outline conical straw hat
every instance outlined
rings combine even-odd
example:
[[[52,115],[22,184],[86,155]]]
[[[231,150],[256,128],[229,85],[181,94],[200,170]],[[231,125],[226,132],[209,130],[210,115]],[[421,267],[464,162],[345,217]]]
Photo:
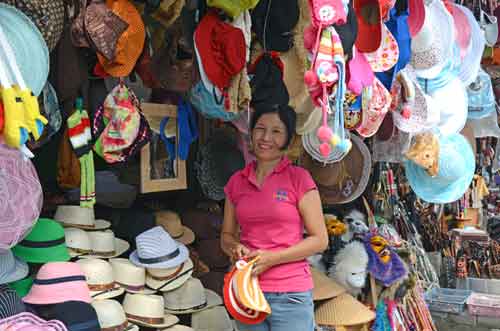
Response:
[[[348,293],[344,293],[319,305],[315,310],[315,319],[318,325],[346,326],[357,325],[367,323],[375,319],[375,313]]]
[[[311,272],[314,286],[313,291],[313,300],[315,301],[320,300],[324,300],[336,297],[346,292],[346,289],[345,289],[323,273],[315,268],[311,268]]]

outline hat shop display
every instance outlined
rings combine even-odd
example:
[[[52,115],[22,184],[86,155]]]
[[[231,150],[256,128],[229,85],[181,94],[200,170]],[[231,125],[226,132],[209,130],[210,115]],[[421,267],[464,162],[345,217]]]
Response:
[[[499,325],[500,246],[497,223],[500,212],[500,118],[498,110],[500,91],[500,2],[493,0],[293,0],[0,0],[0,331],[141,331],[145,329],[172,331],[237,331],[263,326],[274,329],[273,318],[282,313],[269,292],[295,286],[311,290],[312,304],[287,296],[286,309],[314,309],[315,331],[439,331],[443,322],[481,328]],[[300,231],[295,243],[308,238],[310,205],[323,208],[319,228],[328,234],[326,249],[312,256],[262,271],[258,250],[280,252],[282,241]],[[299,210],[297,227],[251,239],[247,227],[258,227],[259,218],[246,225],[244,216],[276,211],[260,208],[257,194],[284,213]],[[235,240],[250,249],[250,255],[237,258],[227,233],[228,209],[233,206],[237,224]],[[260,178],[260,170],[280,159],[288,164]],[[255,167],[256,178],[248,177],[237,177],[245,167]],[[276,131],[274,120],[285,126],[286,135]],[[470,319],[455,318],[456,311],[469,313]],[[457,305],[441,299],[461,297]],[[290,169],[304,176],[287,176]],[[236,190],[235,202],[227,199]]]

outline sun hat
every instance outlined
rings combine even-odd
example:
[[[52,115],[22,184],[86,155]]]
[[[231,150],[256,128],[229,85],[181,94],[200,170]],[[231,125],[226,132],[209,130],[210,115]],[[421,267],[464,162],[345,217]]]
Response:
[[[496,101],[493,89],[490,75],[480,68],[477,78],[474,82],[467,86],[468,104],[468,118],[478,119],[486,116],[491,113],[496,111]]]
[[[176,241],[160,226],[157,226],[142,233],[136,237],[136,245],[137,249],[131,253],[129,258],[132,263],[138,266],[149,268],[170,268],[178,266],[187,260],[190,255],[186,246]]]
[[[408,25],[410,34],[412,38],[418,34],[424,24],[426,14],[425,9],[424,0],[408,0],[408,9],[409,13],[408,18]]]
[[[113,330],[117,331],[121,330],[134,331],[139,331],[139,326],[132,324],[128,321],[123,308],[118,301],[105,299],[103,300],[98,300],[91,303],[97,314],[98,319],[101,330]]]
[[[301,136],[303,146],[305,151],[315,160],[322,163],[329,164],[338,162],[342,160],[347,154],[346,152],[341,150],[338,148],[332,148],[329,154],[325,157],[321,154],[319,150],[321,143],[317,135],[317,131],[320,126],[318,126],[311,132],[305,134]],[[330,117],[328,120],[328,127],[334,127],[334,118]],[[346,139],[350,139],[350,134],[345,131]]]
[[[58,206],[55,214],[54,219],[59,222],[65,227],[73,227],[80,228],[86,230],[103,230],[109,228],[111,224],[107,221],[98,219],[98,220],[95,219],[94,210],[93,208],[88,208],[77,206],[63,205]]]
[[[471,30],[471,26],[465,13],[452,3],[447,4],[447,8],[452,16],[454,25],[455,33],[455,41],[458,46],[460,50],[460,56],[462,60],[470,50],[472,39]]]
[[[383,20],[382,5],[383,1],[365,0],[354,2],[354,10],[356,14],[358,25],[358,32],[355,44],[357,49],[364,53],[376,51],[380,46],[382,38],[382,28]]]
[[[123,307],[128,320],[134,324],[152,328],[163,329],[175,325],[179,320],[177,317],[168,313],[164,309],[164,300],[162,296],[156,295],[133,294],[127,293],[125,296],[123,303]]]
[[[0,250],[0,284],[4,284],[13,282],[22,279],[28,275],[28,266],[25,262],[18,258],[14,256],[11,250]]]
[[[368,52],[364,54],[373,71],[376,72],[384,72],[389,70],[395,66],[398,61],[399,55],[399,49],[398,44],[395,38],[391,32],[385,24],[382,24],[381,35],[381,43],[378,49],[373,52]]]
[[[173,290],[180,287],[190,278],[194,270],[194,266],[192,260],[189,258],[179,266],[171,268],[162,268],[158,269],[152,268],[147,268],[146,273],[146,283],[148,287],[157,291],[165,292]]]
[[[342,286],[338,284],[331,278],[319,270],[315,268],[311,267],[311,273],[313,281],[313,301],[319,301],[324,300],[336,297],[346,292],[346,290]]]
[[[163,331],[194,331],[196,330],[188,326],[177,324],[162,330]]]
[[[136,266],[127,259],[123,258],[114,258],[109,260],[109,262],[113,269],[113,274],[115,283],[124,288],[126,292],[130,293],[151,294],[155,293],[156,291],[146,287],[146,268]]]
[[[0,320],[6,318],[13,316],[26,311],[26,308],[20,297],[16,292],[16,291],[10,288],[5,285],[0,285]]]
[[[60,224],[50,219],[40,218],[36,223],[33,229],[27,237],[15,246],[12,250],[15,255],[26,262],[35,263],[40,263],[64,261],[68,261],[70,258],[68,250],[65,244],[64,230]]]
[[[39,270],[28,295],[23,298],[23,302],[31,304],[54,304],[69,301],[81,301],[89,303],[91,302],[90,292],[86,282],[85,275],[77,263],[69,262],[50,262],[43,265]]]
[[[67,301],[53,305],[34,305],[30,307],[34,310],[37,315],[47,320],[60,320],[68,329],[68,331],[101,331],[101,329],[96,312],[90,303],[79,301]]]
[[[172,211],[167,210],[163,211],[155,212],[156,220],[156,224],[163,227],[170,235],[174,239],[186,245],[190,244],[194,242],[195,238],[194,232],[190,229],[182,224],[181,220],[178,214]]]
[[[116,237],[113,231],[108,229],[104,231],[93,231],[87,232],[91,245],[91,252],[87,255],[83,255],[80,257],[85,258],[89,257],[92,258],[101,258],[105,259],[117,257],[124,254],[130,247],[130,244],[125,240]]]
[[[33,278],[29,276],[25,278],[8,284],[9,288],[10,288],[16,291],[16,292],[21,298],[27,295],[32,286],[33,282]]]
[[[89,236],[87,232],[81,229],[77,228],[64,228],[65,236],[65,242],[68,249],[69,255],[72,257],[76,257],[82,255],[90,254],[92,251],[92,244]]]
[[[0,3],[0,24],[15,55],[16,62],[27,85],[36,97],[40,94],[47,80],[49,69],[49,51],[41,33],[33,22],[23,13],[14,7]],[[3,58],[4,54],[0,53],[4,63],[9,63]]]
[[[165,311],[172,314],[189,314],[223,304],[221,297],[212,291],[204,288],[200,280],[191,277],[181,286],[171,291],[163,293],[164,303],[165,301]]]
[[[433,177],[429,176],[425,170],[411,161],[405,161],[405,172],[409,182],[410,186],[417,196],[425,201],[433,203],[449,203],[458,200],[465,192],[472,181],[475,170],[475,157],[468,141],[460,134],[450,134],[449,136],[439,136],[439,167],[437,176]]]
[[[389,109],[392,101],[392,96],[382,83],[376,78],[375,78],[371,87],[365,88],[363,90],[362,97],[363,101],[362,112],[362,117],[360,125],[355,130],[363,137],[371,137],[376,133]]]
[[[446,135],[460,132],[466,124],[468,111],[468,103],[466,90],[463,84],[458,78],[454,78],[447,84],[443,87],[436,90],[429,94],[432,98],[437,109],[439,109],[440,117],[437,127],[442,134]]]
[[[191,324],[192,328],[196,331],[235,331],[237,330],[234,325],[229,316],[225,308],[221,306],[217,306],[212,308],[198,312],[193,313],[191,317]]]
[[[0,320],[0,329],[4,330],[13,331],[69,331],[66,327],[61,321],[55,320],[46,321],[42,319],[31,313],[25,312]]]
[[[15,245],[25,237],[30,232],[39,216],[42,208],[43,195],[41,185],[38,178],[37,172],[31,161],[25,159],[19,150],[10,148],[3,144],[3,140],[0,137],[0,202],[0,213],[2,216],[0,223],[0,249],[9,249]]]
[[[348,293],[344,293],[320,304],[315,308],[315,320],[318,325],[327,325],[341,327],[358,325],[368,323],[375,319],[375,313]]]
[[[114,282],[114,278],[113,269],[109,262],[100,259],[92,258],[87,259],[81,259],[76,262],[82,270],[85,275],[87,284],[89,288],[92,300],[97,300],[113,298],[121,295],[124,293],[124,289]]]

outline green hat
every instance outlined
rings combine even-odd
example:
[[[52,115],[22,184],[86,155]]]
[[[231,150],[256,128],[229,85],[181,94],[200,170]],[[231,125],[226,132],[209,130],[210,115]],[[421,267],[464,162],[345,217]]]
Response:
[[[31,288],[33,284],[33,280],[30,276],[25,278],[8,284],[8,286],[12,289],[16,291],[16,292],[21,298],[27,295]]]
[[[13,253],[18,257],[27,262],[34,263],[60,262],[69,260],[70,256],[65,243],[65,235],[63,227],[57,222],[50,219],[40,218],[35,225],[29,235],[12,249]]]

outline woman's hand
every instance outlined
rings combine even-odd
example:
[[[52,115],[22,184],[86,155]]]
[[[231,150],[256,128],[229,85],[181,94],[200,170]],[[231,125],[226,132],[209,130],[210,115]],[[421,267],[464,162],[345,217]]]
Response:
[[[247,257],[250,260],[258,256],[260,257],[255,263],[253,269],[253,275],[257,276],[258,275],[279,263],[278,256],[277,252],[268,251],[264,250],[257,250],[250,252]]]
[[[247,248],[247,247],[240,243],[238,243],[234,245],[234,246],[231,250],[231,258],[232,262],[235,262],[243,258],[248,256],[250,253],[250,249]]]

